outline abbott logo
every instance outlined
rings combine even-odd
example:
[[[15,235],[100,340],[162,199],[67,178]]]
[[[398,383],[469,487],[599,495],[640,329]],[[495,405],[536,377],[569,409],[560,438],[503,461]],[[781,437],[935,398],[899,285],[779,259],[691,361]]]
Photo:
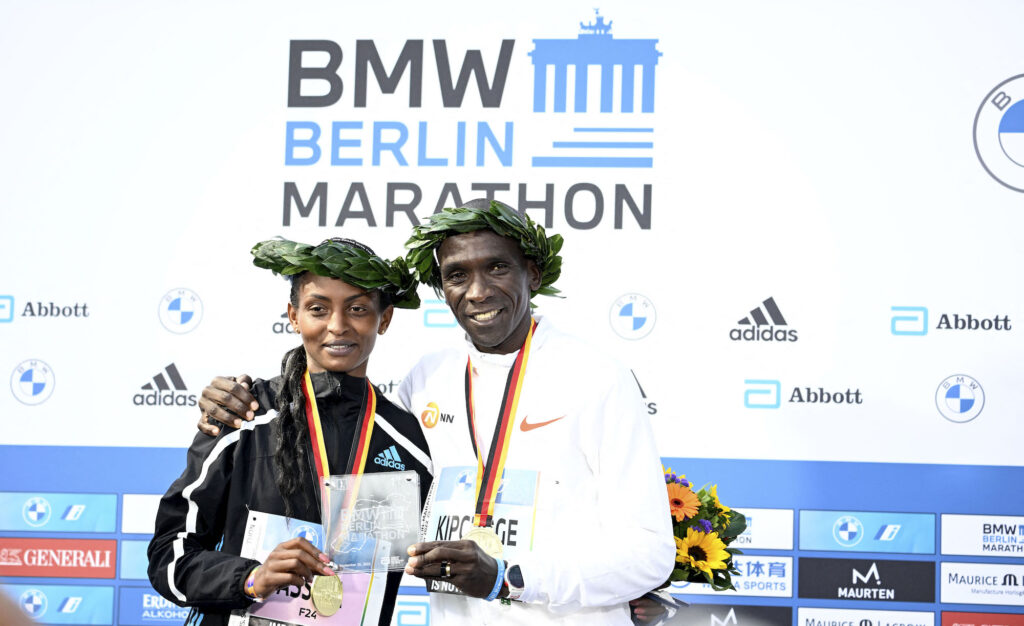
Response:
[[[744,405],[747,408],[766,409],[779,409],[781,402],[781,383],[776,380],[762,380],[748,379],[744,381],[746,388],[744,395]]]
[[[877,564],[873,562],[870,568],[865,574],[861,574],[856,568],[852,568],[852,583],[854,584],[861,583],[866,584],[873,579],[877,585],[881,585],[880,575],[878,571]]]
[[[424,301],[426,306],[423,313],[423,323],[426,328],[451,328],[457,326],[458,322],[447,305],[443,300],[434,299]]]
[[[927,335],[928,331],[928,309],[925,307],[903,306],[892,306],[890,310],[894,313],[891,318],[891,334],[899,336],[920,336]]]
[[[711,614],[710,621],[711,626],[724,626],[728,624],[732,624],[734,625],[738,623],[735,613],[735,608],[731,608],[725,618],[719,618],[716,614]]]
[[[8,323],[13,321],[14,315],[14,300],[13,296],[7,295],[2,295],[0,298],[0,323]]]

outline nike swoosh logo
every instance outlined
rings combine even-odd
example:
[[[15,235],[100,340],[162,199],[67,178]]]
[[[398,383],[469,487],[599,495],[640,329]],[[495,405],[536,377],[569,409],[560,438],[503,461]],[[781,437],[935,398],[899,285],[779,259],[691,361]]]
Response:
[[[526,432],[534,429],[539,428],[560,420],[566,417],[565,415],[553,419],[540,422],[529,423],[529,416],[524,417],[524,418],[520,425],[521,431]]]

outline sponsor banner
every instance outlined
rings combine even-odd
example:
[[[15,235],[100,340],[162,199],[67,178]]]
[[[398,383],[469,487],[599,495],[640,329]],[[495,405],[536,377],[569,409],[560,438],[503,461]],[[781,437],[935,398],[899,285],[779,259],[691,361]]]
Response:
[[[935,554],[935,514],[800,510],[799,545],[800,550],[869,552],[882,553]]]
[[[943,514],[941,518],[941,554],[981,556],[1024,557],[1024,516],[967,515]]]
[[[1024,626],[1024,614],[986,613],[958,612],[943,612],[941,618],[941,626]]]
[[[752,606],[721,604],[692,604],[679,610],[673,618],[665,623],[674,626],[792,626],[792,608],[787,606]]]
[[[0,584],[0,589],[10,597],[27,617],[41,624],[108,625],[113,625],[114,588],[105,586],[24,585],[20,584]]]
[[[746,517],[747,527],[745,531],[735,539],[731,546],[738,549],[793,550],[794,513],[792,509],[776,509],[736,507]]]
[[[801,557],[799,563],[798,596],[804,598],[839,599],[844,600],[875,600],[895,602],[935,602],[935,563],[922,561],[831,559]]]
[[[430,622],[430,609],[429,600],[427,595],[407,595],[401,592],[396,599],[395,607],[392,619],[393,626],[427,626]]]
[[[931,612],[903,611],[888,611],[853,609],[810,608],[802,607],[798,609],[797,626],[935,626],[935,615]]]
[[[793,597],[793,557],[737,555],[734,558],[734,563],[740,573],[732,578],[737,591],[722,592],[733,595],[768,597]],[[671,593],[683,594],[716,594],[709,585],[700,583],[672,583]]]
[[[113,579],[115,575],[116,553],[116,541],[42,538],[18,538],[0,537],[0,576],[31,577],[92,578]]]
[[[77,494],[2,492],[0,496],[0,531],[92,532],[110,533],[116,531],[117,499],[115,494]]]
[[[977,563],[965,563],[943,562],[941,566],[941,602],[946,603],[1002,605],[1024,606],[1024,565]]]
[[[124,494],[122,500],[122,510],[121,533],[152,535],[155,530],[155,521],[161,495],[149,494]]]
[[[119,578],[123,580],[148,580],[148,559],[147,555],[148,541],[123,540],[121,543],[121,553]]]
[[[164,624],[180,625],[184,623],[190,609],[180,607],[159,595],[156,591],[150,588],[121,587],[119,601],[119,626],[148,626]]]

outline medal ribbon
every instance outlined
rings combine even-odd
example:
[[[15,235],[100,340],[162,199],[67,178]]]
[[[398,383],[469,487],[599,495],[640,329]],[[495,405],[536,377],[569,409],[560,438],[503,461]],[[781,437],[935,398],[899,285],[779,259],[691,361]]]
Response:
[[[375,419],[376,401],[375,389],[368,379],[365,380],[367,387],[360,418],[356,428],[357,434],[353,441],[349,456],[350,473],[358,476],[352,488],[347,492],[344,511],[354,499],[359,489],[359,482],[364,471],[369,452],[370,441]],[[308,368],[304,374],[303,385],[307,422],[313,450],[313,455],[319,482],[318,489],[322,488],[324,479],[331,475],[325,445],[320,415],[315,397],[315,392]]]
[[[491,525],[494,507],[501,481],[513,430],[520,393],[522,388],[533,335],[537,324],[536,320],[531,319],[531,324],[525,341],[508,375],[504,394],[486,462],[481,457],[477,442],[472,386],[472,360],[468,358],[465,379],[468,422],[472,444],[478,463],[474,525],[484,527]]]

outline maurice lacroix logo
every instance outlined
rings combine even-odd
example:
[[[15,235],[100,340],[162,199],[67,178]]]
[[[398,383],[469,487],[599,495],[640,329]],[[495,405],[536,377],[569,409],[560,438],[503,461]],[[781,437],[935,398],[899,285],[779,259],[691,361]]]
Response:
[[[12,392],[16,399],[27,405],[37,405],[43,403],[52,395],[55,385],[55,378],[52,368],[43,361],[34,359],[24,361],[17,366],[12,373],[10,381]]]
[[[863,404],[862,392],[858,389],[849,388],[845,390],[839,389],[828,390],[820,386],[797,386],[788,394],[788,404],[842,405]],[[782,402],[782,385],[779,380],[769,379],[745,379],[744,384],[744,407],[754,409],[780,409]]]
[[[163,326],[172,333],[181,334],[187,333],[195,329],[202,319],[203,309],[202,301],[194,291],[184,288],[177,288],[169,291],[162,297],[159,308],[159,318]]]
[[[791,328],[773,298],[769,297],[759,306],[751,310],[748,315],[737,322],[737,327],[730,330],[729,336],[732,341],[763,342],[794,342],[798,340],[797,330]]]
[[[995,180],[1012,190],[1024,192],[1024,74],[1007,79],[992,89],[982,102],[975,117],[974,128],[974,144],[977,155],[983,167]]]
[[[935,397],[936,406],[942,416],[951,421],[959,423],[969,422],[977,417],[982,411],[985,401],[985,392],[978,381],[969,376],[959,374],[948,377],[941,382],[936,390]]]
[[[623,339],[634,340],[645,338],[652,331],[657,319],[656,311],[652,301],[645,296],[638,294],[625,294],[614,301],[609,313],[609,320],[613,330]]]
[[[140,387],[142,392],[134,394],[133,403],[137,406],[197,406],[197,399],[195,395],[187,393],[187,388],[175,364],[171,363],[162,371],[153,376],[151,380]]]
[[[572,38],[491,39],[482,49],[464,49],[456,39],[358,40],[348,43],[324,39],[290,41],[286,99],[290,119],[284,121],[285,168],[301,168],[303,178],[344,168],[408,168],[401,181],[373,187],[357,180],[330,189],[327,181],[301,185],[294,180],[284,180],[282,226],[292,226],[292,220],[316,220],[319,227],[344,226],[349,219],[394,228],[399,215],[415,226],[435,207],[456,206],[472,196],[506,193],[522,211],[543,211],[542,224],[551,228],[557,215],[571,229],[588,230],[608,221],[619,231],[630,218],[640,229],[651,229],[653,184],[613,182],[604,172],[622,170],[641,172],[653,169],[655,129],[655,76],[661,53],[657,48],[658,39],[620,37],[629,24],[609,20],[598,14],[575,29],[555,27],[555,32],[576,33]],[[533,168],[530,184],[489,174],[486,182],[471,182],[468,189],[437,175],[438,168]],[[544,182],[543,175],[553,170],[579,172],[578,182]],[[344,114],[329,122],[311,119],[326,107],[346,107]],[[508,75],[533,89],[505,93]],[[392,109],[408,106],[407,114]],[[424,85],[436,78],[436,88]]]
[[[1013,329],[1009,315],[979,315],[968,313],[941,313],[934,329],[941,331],[1008,331]],[[901,336],[923,336],[929,333],[929,311],[927,307],[917,306],[892,306],[891,311],[890,328],[891,334]]]

